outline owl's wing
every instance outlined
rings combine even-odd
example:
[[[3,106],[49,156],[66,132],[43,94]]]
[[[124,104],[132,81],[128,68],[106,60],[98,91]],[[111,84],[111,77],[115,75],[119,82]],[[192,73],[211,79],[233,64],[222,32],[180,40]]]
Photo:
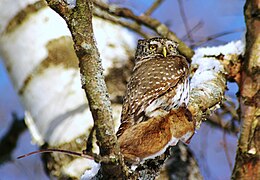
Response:
[[[175,89],[178,83],[188,76],[187,69],[188,71],[188,65],[185,58],[181,56],[175,56],[173,57],[163,58],[159,58],[147,61],[136,69],[135,70],[128,84],[127,93],[124,99],[121,118],[121,125],[117,133],[118,137],[129,127],[146,119],[146,110],[153,102],[158,101],[164,101],[166,102],[161,102],[167,104],[167,100],[175,95]],[[162,104],[159,102],[157,105]]]
[[[142,104],[137,105],[134,114],[135,123],[138,123],[144,121],[149,117],[153,117],[162,113],[165,113],[167,109],[170,110],[169,106],[170,106],[172,98],[176,95],[176,91],[175,90],[177,86],[182,80],[183,76],[179,76],[170,80],[166,83],[162,83],[157,86],[154,86],[154,88],[152,91],[148,91],[145,93],[145,97],[142,102]]]

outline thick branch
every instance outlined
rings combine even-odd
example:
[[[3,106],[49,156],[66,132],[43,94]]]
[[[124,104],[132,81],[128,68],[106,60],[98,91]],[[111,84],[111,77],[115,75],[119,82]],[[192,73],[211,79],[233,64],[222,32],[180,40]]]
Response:
[[[139,16],[135,15],[132,11],[126,8],[121,8],[113,6],[110,6],[102,2],[98,1],[94,1],[94,4],[101,9],[105,11],[106,11],[112,15],[125,18],[130,19],[149,28],[153,30],[159,35],[163,37],[167,37],[168,38],[177,41],[179,44],[179,48],[178,46],[179,51],[189,59],[193,56],[194,53],[192,49],[191,49],[183,42],[177,37],[175,33],[169,30],[167,26],[161,23],[157,20],[145,15],[145,14]]]
[[[242,121],[241,131],[238,146],[235,166],[233,170],[232,179],[260,179],[259,167],[260,167],[260,124],[260,109],[259,111],[260,103],[260,56],[259,52],[260,46],[260,22],[259,18],[260,14],[260,0],[247,0],[244,9],[245,16],[247,29],[246,38],[246,46],[245,59],[242,65],[241,71],[240,94],[240,117]]]
[[[240,62],[240,58],[244,47],[241,41],[236,42],[232,42],[226,45],[217,47],[207,48],[201,48],[197,50],[192,60],[191,68],[192,76],[190,85],[191,85],[190,99],[188,107],[191,112],[196,123],[199,126],[202,120],[213,111],[223,102],[224,98],[224,93],[226,89],[226,83],[227,79],[239,81],[239,77],[230,77],[229,74],[230,72],[234,73],[239,71],[233,65],[234,62]]]
[[[104,79],[103,70],[100,57],[94,38],[92,23],[92,12],[93,6],[91,1],[77,0],[75,8],[69,9],[65,6],[57,6],[57,4],[53,7],[66,21],[71,32],[74,42],[74,47],[79,60],[79,63],[82,80],[82,87],[85,91],[87,96],[94,121],[94,125],[96,129],[96,134],[101,156],[107,156],[112,160],[109,162],[102,162],[102,174],[104,178],[115,178],[124,177],[124,171],[122,159],[114,130],[114,126],[111,109],[111,104]],[[52,1],[48,3],[52,6]],[[62,7],[60,9],[56,7]]]
[[[201,123],[201,121],[215,109],[220,107],[219,105],[221,104],[224,98],[224,94],[226,87],[226,83],[225,72],[223,67],[220,62],[215,59],[209,58],[200,58],[200,60],[193,62],[192,67],[196,69],[196,71],[191,81],[191,86],[190,99],[188,107],[191,112],[198,128]],[[203,64],[208,64],[207,70],[203,65]],[[215,71],[214,69],[218,66],[220,67]]]

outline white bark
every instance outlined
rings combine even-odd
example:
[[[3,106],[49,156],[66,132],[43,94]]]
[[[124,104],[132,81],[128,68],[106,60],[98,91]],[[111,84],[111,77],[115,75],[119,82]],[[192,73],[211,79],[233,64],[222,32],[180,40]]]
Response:
[[[188,107],[194,116],[196,123],[197,128],[199,128],[202,121],[204,119],[214,111],[219,108],[221,103],[225,100],[224,94],[226,90],[227,74],[229,64],[236,63],[239,58],[244,52],[244,43],[241,41],[237,41],[235,42],[231,42],[225,45],[218,46],[214,47],[205,47],[197,49],[192,59],[191,67],[191,71],[192,77],[190,83],[190,99]],[[217,57],[221,55],[223,57]]]
[[[14,1],[2,0],[0,4],[0,54],[3,58],[14,85],[21,98],[27,112],[26,121],[32,135],[33,140],[39,145],[46,143],[55,147],[72,142],[82,144],[82,149],[86,148],[84,141],[93,125],[92,117],[88,107],[84,91],[81,89],[81,85],[77,59],[73,49],[72,41],[70,33],[64,20],[56,13],[48,7],[44,5],[33,12],[28,10],[29,6],[33,6],[40,1],[32,0],[18,0]],[[94,24],[95,32],[99,49],[100,49],[106,74],[108,74],[108,69],[114,65],[121,66],[125,63],[128,58],[128,52],[132,50],[134,45],[132,35],[125,30],[118,26],[112,25],[99,19],[95,19]],[[82,159],[70,163],[63,167],[64,173],[79,177],[87,167],[89,160]],[[17,22],[22,11],[27,15],[21,22],[13,26],[12,23]],[[119,119],[119,115],[118,110],[120,106],[115,105],[117,122]]]

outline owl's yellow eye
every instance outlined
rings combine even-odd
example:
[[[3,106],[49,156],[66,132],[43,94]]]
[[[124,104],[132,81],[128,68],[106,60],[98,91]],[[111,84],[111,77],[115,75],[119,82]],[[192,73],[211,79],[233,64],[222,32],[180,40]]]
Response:
[[[174,50],[174,46],[170,44],[169,46],[168,44],[168,48],[170,51]]]
[[[150,50],[153,51],[157,50],[157,45],[155,44],[151,44],[149,47]]]

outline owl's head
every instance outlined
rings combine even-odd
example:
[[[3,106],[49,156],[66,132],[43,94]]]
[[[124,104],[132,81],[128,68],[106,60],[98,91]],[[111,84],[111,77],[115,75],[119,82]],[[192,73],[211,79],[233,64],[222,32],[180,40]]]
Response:
[[[138,43],[135,58],[136,62],[140,60],[143,60],[147,58],[156,57],[165,57],[179,54],[177,50],[178,44],[177,42],[164,38],[159,37],[155,37],[155,38],[140,40],[138,40]]]

